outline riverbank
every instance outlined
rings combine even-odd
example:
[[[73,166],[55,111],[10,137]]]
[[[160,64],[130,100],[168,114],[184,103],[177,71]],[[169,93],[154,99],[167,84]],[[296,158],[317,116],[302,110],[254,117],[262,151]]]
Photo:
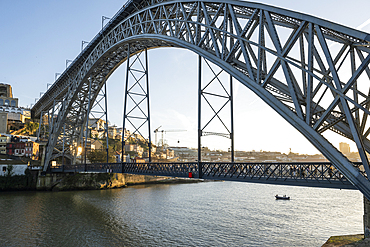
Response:
[[[97,190],[106,189],[123,188],[128,186],[146,184],[168,184],[191,183],[197,183],[204,180],[195,179],[166,177],[158,176],[138,175],[115,173],[76,173],[54,174],[47,174],[43,177],[36,173],[19,176],[0,177],[0,191],[28,191],[32,190],[39,191],[60,191],[83,190]]]
[[[370,246],[370,239],[364,239],[364,235],[362,234],[355,234],[357,235],[352,235],[334,236],[330,237],[327,241],[322,247],[366,247]]]

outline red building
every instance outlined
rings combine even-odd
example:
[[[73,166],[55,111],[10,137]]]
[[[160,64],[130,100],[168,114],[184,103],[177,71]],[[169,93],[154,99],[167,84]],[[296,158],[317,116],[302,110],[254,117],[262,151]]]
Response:
[[[29,142],[15,142],[7,143],[7,148],[6,150],[8,155],[18,156],[22,156],[30,158],[34,160],[37,160],[39,156],[39,144],[31,141],[27,141]]]

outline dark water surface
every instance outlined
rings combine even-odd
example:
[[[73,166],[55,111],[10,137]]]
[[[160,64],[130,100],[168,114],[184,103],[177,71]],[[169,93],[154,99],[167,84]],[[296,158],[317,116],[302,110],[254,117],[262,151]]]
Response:
[[[204,182],[206,183],[136,186],[120,189],[96,191],[50,192],[32,192],[0,193],[0,246],[321,246],[330,236],[362,233],[363,202],[361,193],[357,191],[296,187],[230,182]],[[278,201],[273,198],[275,194],[286,194],[293,198],[289,201]]]

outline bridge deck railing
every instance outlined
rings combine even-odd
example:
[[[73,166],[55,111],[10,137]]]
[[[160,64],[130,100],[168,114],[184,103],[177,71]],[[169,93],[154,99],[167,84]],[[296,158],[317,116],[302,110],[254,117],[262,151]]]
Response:
[[[187,162],[185,163],[111,163],[87,164],[80,164],[51,167],[50,172],[73,172],[124,173],[159,176],[182,177],[189,177],[218,180],[225,180],[249,182],[290,185],[320,187],[343,188],[353,189],[355,188],[342,173],[338,170],[329,162],[295,163],[291,162],[285,163],[228,163],[200,162],[201,172],[201,176],[199,176],[199,164],[196,162]],[[366,177],[362,163],[354,163],[354,166]]]

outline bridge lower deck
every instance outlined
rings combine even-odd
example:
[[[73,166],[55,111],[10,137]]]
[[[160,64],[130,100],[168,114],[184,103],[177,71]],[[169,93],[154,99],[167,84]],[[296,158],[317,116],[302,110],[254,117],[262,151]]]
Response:
[[[163,176],[174,177],[187,178],[191,177],[204,179],[247,182],[286,185],[330,188],[349,189],[356,189],[345,176],[344,176],[330,163],[325,162],[321,163],[233,163],[190,162],[186,163],[110,163],[88,164],[83,164],[56,166],[49,168],[52,173],[65,172],[72,172],[125,173],[141,175]],[[353,164],[358,170],[364,174],[362,163]]]

